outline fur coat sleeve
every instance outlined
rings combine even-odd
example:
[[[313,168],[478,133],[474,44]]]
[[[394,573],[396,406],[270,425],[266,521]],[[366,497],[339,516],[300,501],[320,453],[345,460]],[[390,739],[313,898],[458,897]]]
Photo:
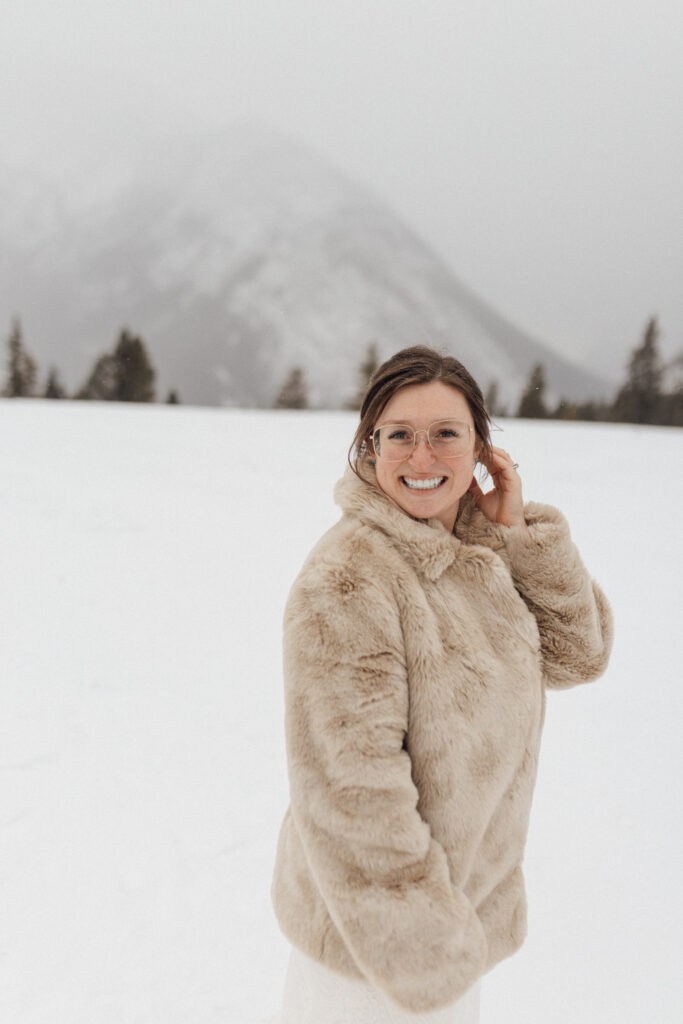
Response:
[[[405,1009],[423,1010],[451,1002],[484,971],[488,955],[484,929],[470,901],[451,881],[446,854],[417,810],[418,792],[411,776],[411,760],[403,743],[408,724],[408,681],[399,616],[387,603],[387,588],[358,570],[358,561],[352,574],[341,564],[329,565],[312,580],[304,574],[289,595],[284,622],[284,660],[287,706],[285,725],[290,777],[291,809],[309,867],[333,921],[362,975]]]
[[[536,502],[527,502],[524,507],[527,529],[493,524],[471,503],[464,528],[469,542],[483,544],[494,549],[508,566],[515,587],[536,618],[540,637],[544,681],[547,688],[562,689],[598,678],[606,669],[613,641],[613,617],[611,608],[600,587],[589,575],[571,538],[568,524],[562,513],[553,506]]]

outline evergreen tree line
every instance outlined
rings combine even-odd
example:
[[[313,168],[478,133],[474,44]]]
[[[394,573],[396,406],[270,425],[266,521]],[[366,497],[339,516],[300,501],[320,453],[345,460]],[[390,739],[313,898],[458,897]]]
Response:
[[[657,317],[648,320],[641,343],[632,352],[627,367],[626,379],[611,401],[590,400],[576,403],[562,398],[553,409],[547,405],[545,368],[541,362],[533,367],[516,408],[509,410],[499,402],[497,381],[493,381],[486,396],[486,404],[491,416],[578,420],[683,426],[683,354],[674,361],[679,370],[679,378],[667,392],[663,387],[664,369],[658,347],[659,332]],[[309,407],[307,387],[303,370],[295,366],[288,375],[275,401],[275,408],[305,409]],[[354,397],[346,404],[347,409],[358,410],[369,380],[380,364],[376,345],[371,342],[358,372],[358,388]]]
[[[4,397],[41,397],[55,399],[71,398],[81,400],[146,402],[155,402],[155,372],[142,339],[125,328],[121,330],[113,350],[98,357],[85,381],[72,395],[68,395],[55,368],[50,366],[45,383],[41,388],[38,382],[38,368],[35,360],[26,349],[20,318],[14,318],[7,341],[8,351],[6,380],[1,393]],[[176,390],[170,390],[165,401],[170,404],[179,404],[180,399]]]
[[[561,399],[553,409],[548,406],[545,395],[546,385],[545,371],[542,363],[534,366],[519,402],[515,415],[519,417],[630,423],[675,426],[683,426],[683,353],[671,365],[678,368],[678,379],[666,390],[664,386],[665,367],[662,362],[658,346],[659,330],[656,317],[652,317],[646,325],[641,342],[633,350],[628,361],[625,381],[617,390],[611,402],[591,400],[577,403]],[[496,407],[495,383],[487,397],[488,407],[498,415],[506,415],[505,411]]]
[[[562,398],[553,409],[547,403],[545,369],[541,362],[533,367],[516,409],[506,409],[499,403],[497,382],[493,380],[486,397],[487,407],[492,416],[578,420],[683,426],[683,354],[674,362],[680,372],[678,378],[667,390],[664,386],[664,368],[659,351],[659,330],[656,316],[647,322],[642,340],[633,351],[627,365],[626,379],[611,401],[590,400],[576,403]],[[44,386],[39,388],[37,364],[25,347],[20,319],[14,318],[7,341],[8,351],[6,379],[1,393],[5,397],[71,398],[81,400],[155,402],[155,372],[142,339],[125,328],[121,330],[113,350],[98,357],[85,381],[71,396],[67,394],[54,367],[50,368]],[[308,390],[303,369],[295,366],[287,376],[274,402],[275,409],[309,409]],[[358,389],[344,407],[358,411],[367,384],[380,363],[377,346],[371,342],[358,372]],[[169,390],[166,403],[177,404],[181,401],[176,390]]]

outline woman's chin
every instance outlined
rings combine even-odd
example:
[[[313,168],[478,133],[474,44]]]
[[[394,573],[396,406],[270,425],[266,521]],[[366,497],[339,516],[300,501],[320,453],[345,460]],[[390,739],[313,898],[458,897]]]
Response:
[[[405,494],[405,488],[403,492],[397,495],[397,501],[405,510],[420,518],[434,518],[444,507],[444,502],[433,496],[420,496],[409,494]]]

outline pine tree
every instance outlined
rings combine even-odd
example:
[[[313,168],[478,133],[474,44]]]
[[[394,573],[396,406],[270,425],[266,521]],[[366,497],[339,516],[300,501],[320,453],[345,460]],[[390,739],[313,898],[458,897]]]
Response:
[[[501,405],[499,397],[498,382],[495,378],[490,383],[485,399],[485,405],[488,412],[491,417],[503,417],[507,416],[507,409]]]
[[[166,404],[180,404],[180,400],[179,395],[176,389],[170,389],[167,396]]]
[[[87,380],[74,396],[77,399],[101,401],[116,401],[118,394],[118,365],[113,355],[107,353],[98,358]]]
[[[150,362],[143,342],[140,337],[134,336],[126,329],[122,329],[113,355],[117,368],[117,401],[153,402],[155,395],[154,386],[155,372]]]
[[[662,371],[658,348],[659,331],[656,317],[651,317],[646,326],[641,344],[633,351],[628,366],[627,380],[618,393],[612,406],[612,418],[618,421],[644,424],[657,422],[658,409],[660,404]]]
[[[284,383],[274,403],[274,408],[281,409],[304,409],[308,408],[308,404],[307,389],[302,368],[294,367],[291,371]]]
[[[66,397],[66,392],[59,379],[57,371],[53,366],[50,370],[44,393],[44,398],[57,399],[62,399]]]
[[[525,418],[545,418],[549,415],[545,404],[544,395],[546,384],[544,366],[539,362],[532,369],[527,386],[520,400],[517,416]]]
[[[35,395],[37,376],[37,369],[36,362],[24,347],[23,333],[19,317],[13,317],[10,333],[7,340],[9,350],[7,380],[2,394],[7,397],[30,397]]]
[[[346,403],[346,408],[350,410],[356,411],[361,408],[362,402],[371,378],[380,365],[378,348],[375,342],[370,342],[367,348],[365,357],[358,370],[358,387],[355,396]]]
[[[143,341],[124,328],[120,333],[114,352],[104,354],[98,358],[88,379],[74,397],[80,399],[111,401],[154,402],[154,384],[155,372],[150,362]]]
[[[490,384],[485,397],[485,402],[486,408],[490,415],[495,415],[495,408],[497,407],[498,399],[498,383],[494,378]]]

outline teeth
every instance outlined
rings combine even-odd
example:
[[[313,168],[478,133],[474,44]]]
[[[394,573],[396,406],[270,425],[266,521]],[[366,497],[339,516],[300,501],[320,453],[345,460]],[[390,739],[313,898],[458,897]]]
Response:
[[[424,480],[411,480],[403,476],[403,480],[406,485],[413,489],[432,489],[439,485],[445,478],[443,477],[437,477]]]

